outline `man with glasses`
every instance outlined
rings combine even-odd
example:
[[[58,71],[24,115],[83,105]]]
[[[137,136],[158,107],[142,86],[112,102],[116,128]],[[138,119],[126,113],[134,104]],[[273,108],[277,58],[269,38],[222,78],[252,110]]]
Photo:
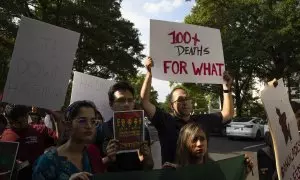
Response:
[[[154,106],[150,101],[150,92],[151,88],[152,74],[151,69],[153,65],[152,59],[150,57],[146,59],[145,65],[147,72],[141,92],[142,105],[151,122],[157,129],[161,145],[162,163],[169,162],[173,163],[175,161],[176,145],[178,137],[179,132],[182,127],[189,122],[197,122],[202,125],[206,132],[208,137],[209,133],[213,128],[217,127],[221,127],[223,123],[231,119],[234,113],[233,105],[233,101],[231,92],[232,78],[225,72],[223,78],[225,82],[223,85],[224,100],[223,109],[220,113],[209,114],[199,115],[191,115],[193,108],[192,98],[183,87],[177,87],[172,90],[170,94],[170,105],[173,112],[171,114],[167,113],[160,109]]]
[[[110,164],[107,168],[109,172],[134,171],[148,169],[153,169],[153,161],[150,148],[150,139],[149,132],[147,128],[145,128],[145,139],[148,143],[142,145],[138,153],[134,152],[118,154],[116,156],[116,161]],[[108,95],[110,106],[113,111],[130,111],[134,110],[135,104],[134,95],[134,91],[133,87],[126,82],[119,82],[111,86],[109,90]],[[113,133],[113,119],[111,118],[110,120],[97,127],[96,145],[100,146],[100,149],[105,156],[107,154],[106,150],[109,151],[113,151],[117,152],[117,144],[109,146],[108,145],[109,140],[114,138]]]

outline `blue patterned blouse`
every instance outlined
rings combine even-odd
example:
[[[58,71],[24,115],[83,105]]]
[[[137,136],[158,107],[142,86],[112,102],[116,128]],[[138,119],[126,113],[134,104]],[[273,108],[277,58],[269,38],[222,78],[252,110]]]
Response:
[[[67,160],[67,158],[62,156],[58,156],[57,149],[53,149],[39,157],[39,159],[37,160],[33,169],[32,180],[68,180],[72,174],[78,173],[81,172],[74,164]],[[92,173],[92,171],[90,163],[87,152],[85,150],[83,153],[83,161],[82,159],[83,167],[83,171],[86,172]]]

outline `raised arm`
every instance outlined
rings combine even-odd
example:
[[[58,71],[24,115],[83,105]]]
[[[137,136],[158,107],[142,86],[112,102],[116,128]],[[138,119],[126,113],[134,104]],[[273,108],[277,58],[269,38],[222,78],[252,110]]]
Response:
[[[223,122],[225,122],[229,120],[233,117],[234,113],[233,100],[231,89],[232,83],[232,79],[230,75],[226,72],[225,72],[223,77],[225,82],[225,84],[223,84],[223,88],[224,96],[223,94],[224,99],[223,104],[223,108],[221,112],[223,117]]]
[[[141,90],[140,94],[143,108],[146,113],[149,117],[150,119],[154,116],[156,111],[156,107],[150,102],[150,94],[151,90],[152,76],[151,67],[152,69],[153,63],[152,58],[148,57],[145,62],[145,66],[147,70],[147,73],[142,87]]]

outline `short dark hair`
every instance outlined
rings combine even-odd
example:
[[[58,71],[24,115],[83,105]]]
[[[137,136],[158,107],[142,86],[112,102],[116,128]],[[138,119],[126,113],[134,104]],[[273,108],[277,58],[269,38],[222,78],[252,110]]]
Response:
[[[85,107],[94,109],[95,114],[96,116],[96,112],[97,110],[95,105],[92,101],[88,101],[84,100],[82,101],[76,101],[69,105],[65,112],[65,119],[66,121],[70,121],[76,117],[78,115],[80,108]]]
[[[294,113],[296,113],[299,109],[300,111],[300,103],[293,101],[290,102]]]
[[[179,85],[175,87],[174,87],[170,93],[170,97],[169,100],[171,104],[173,101],[173,94],[176,90],[180,89],[186,92],[187,94],[188,92],[188,91],[184,86],[180,85]]]
[[[30,108],[26,106],[22,105],[19,105],[9,104],[5,106],[4,114],[8,120],[18,121],[16,120],[21,117],[26,117],[28,114],[30,110]]]
[[[121,81],[122,82],[118,82],[111,86],[108,92],[108,94],[110,106],[112,106],[112,105],[114,101],[114,93],[117,91],[125,91],[127,90],[132,93],[133,97],[135,94],[135,92],[133,87],[127,82]]]

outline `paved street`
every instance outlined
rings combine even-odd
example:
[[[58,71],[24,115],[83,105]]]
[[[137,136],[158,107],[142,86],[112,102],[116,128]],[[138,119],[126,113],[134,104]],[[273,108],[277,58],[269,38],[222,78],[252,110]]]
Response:
[[[252,159],[254,163],[255,167],[254,168],[254,176],[250,173],[248,177],[247,176],[247,180],[257,180],[258,178],[257,165],[256,153],[258,149],[262,148],[265,144],[263,140],[259,141],[257,141],[249,139],[244,139],[230,140],[226,137],[222,137],[212,136],[210,137],[209,148],[210,156],[215,160],[219,160],[228,158],[236,156],[247,153]],[[154,142],[151,148],[155,163],[155,169],[160,169],[161,167],[161,159],[160,146],[159,142],[155,128],[150,126],[149,129],[150,134],[151,138]]]

